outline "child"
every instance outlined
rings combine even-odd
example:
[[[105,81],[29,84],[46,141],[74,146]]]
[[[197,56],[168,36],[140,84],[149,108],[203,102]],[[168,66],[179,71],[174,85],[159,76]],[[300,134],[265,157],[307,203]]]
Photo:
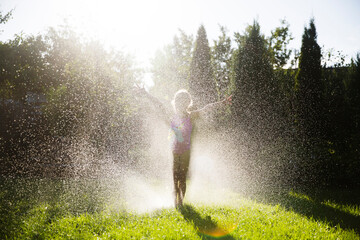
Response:
[[[228,97],[221,101],[209,104],[199,110],[193,111],[189,111],[189,109],[192,105],[192,100],[191,96],[187,91],[183,89],[176,92],[172,101],[172,106],[173,104],[175,114],[171,117],[167,116],[165,109],[159,100],[149,94],[143,89],[141,89],[147,96],[159,109],[162,117],[171,128],[174,136],[172,139],[173,167],[173,178],[174,182],[175,204],[176,207],[182,206],[186,190],[186,181],[190,160],[191,139],[191,135],[194,123],[202,114],[212,110],[224,104],[231,104],[231,96]]]

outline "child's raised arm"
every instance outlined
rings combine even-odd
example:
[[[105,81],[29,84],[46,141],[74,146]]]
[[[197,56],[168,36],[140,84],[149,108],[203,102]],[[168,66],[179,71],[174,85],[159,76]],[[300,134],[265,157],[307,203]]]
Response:
[[[144,88],[137,85],[136,84],[137,91],[143,95],[151,101],[149,102],[153,102],[152,103],[159,111],[160,118],[166,122],[168,125],[170,122],[170,118],[168,114],[166,109],[163,104],[160,100],[153,96],[144,89]]]
[[[231,95],[220,101],[208,104],[202,108],[198,110],[192,111],[191,114],[196,118],[200,116],[202,114],[210,112],[216,110],[222,106],[225,105],[230,104],[231,106],[232,96],[233,95]]]

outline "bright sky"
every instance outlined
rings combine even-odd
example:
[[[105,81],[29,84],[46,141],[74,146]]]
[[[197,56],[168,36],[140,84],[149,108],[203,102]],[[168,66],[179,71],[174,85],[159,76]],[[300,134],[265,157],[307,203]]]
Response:
[[[246,26],[257,19],[260,24],[262,31],[267,37],[273,29],[280,25],[280,19],[286,18],[290,25],[290,30],[295,38],[292,42],[291,47],[300,49],[301,43],[301,36],[311,17],[315,17],[315,22],[318,33],[318,44],[326,49],[333,49],[342,51],[349,58],[355,56],[360,49],[360,0],[265,0],[260,1],[250,0],[134,0],[0,0],[0,10],[3,14],[15,7],[13,17],[8,23],[0,26],[3,31],[0,35],[0,40],[5,41],[22,32],[26,34],[35,34],[45,31],[47,27],[62,25],[67,18],[68,23],[84,34],[100,40],[104,44],[134,55],[140,65],[146,68],[150,66],[149,59],[153,57],[156,50],[161,48],[166,44],[171,43],[174,35],[178,33],[179,28],[195,37],[200,24],[204,24],[210,43],[220,35],[219,24],[227,27],[230,37],[235,32],[243,32]]]

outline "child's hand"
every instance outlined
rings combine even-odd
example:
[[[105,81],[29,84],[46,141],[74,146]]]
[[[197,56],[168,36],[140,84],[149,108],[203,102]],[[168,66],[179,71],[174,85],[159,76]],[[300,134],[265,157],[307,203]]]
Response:
[[[147,93],[144,87],[144,85],[141,86],[135,83],[134,89],[136,93],[141,94],[146,94]]]
[[[232,103],[232,95],[231,95],[227,97],[223,100],[224,105],[225,104],[227,104],[231,105]]]

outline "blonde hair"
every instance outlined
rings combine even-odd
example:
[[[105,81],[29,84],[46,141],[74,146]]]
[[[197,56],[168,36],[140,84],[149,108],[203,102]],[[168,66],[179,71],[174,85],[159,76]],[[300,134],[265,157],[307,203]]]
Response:
[[[174,95],[174,97],[171,103],[176,113],[178,109],[177,108],[179,105],[180,104],[188,102],[187,107],[186,105],[186,110],[187,110],[191,107],[193,103],[190,93],[185,89],[179,89]]]

